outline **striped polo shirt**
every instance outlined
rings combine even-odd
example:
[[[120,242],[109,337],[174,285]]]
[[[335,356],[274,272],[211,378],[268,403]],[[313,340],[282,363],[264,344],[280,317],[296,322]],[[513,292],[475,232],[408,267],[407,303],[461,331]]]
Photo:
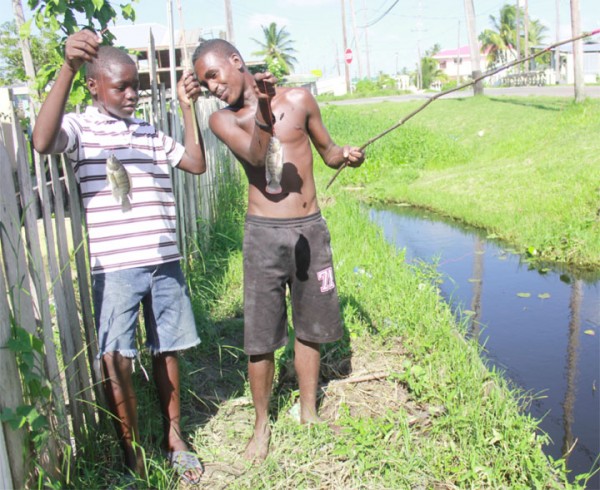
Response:
[[[176,236],[176,214],[175,203],[169,171],[170,167],[178,165],[185,151],[183,146],[145,121],[134,118],[120,119],[101,114],[96,107],[89,106],[83,114],[66,114],[63,119],[62,127],[68,138],[66,154],[73,163],[75,175],[79,184],[86,216],[92,274],[163,263],[180,259]],[[119,200],[114,197],[107,177],[106,166],[107,158],[112,154],[121,162],[129,175],[131,183],[130,199],[132,207],[131,211],[124,211]]]

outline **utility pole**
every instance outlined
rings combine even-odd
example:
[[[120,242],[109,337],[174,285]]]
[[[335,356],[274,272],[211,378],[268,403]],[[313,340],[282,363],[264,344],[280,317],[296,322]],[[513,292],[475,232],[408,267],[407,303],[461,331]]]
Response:
[[[460,84],[460,65],[461,61],[460,52],[460,19],[458,19],[457,41],[457,60],[456,64],[457,68],[456,72],[457,86]]]
[[[31,49],[28,36],[24,38],[19,35],[19,39],[24,63],[25,73],[27,77],[29,93],[38,95],[35,89],[35,80],[36,74],[31,53]],[[13,11],[18,33],[25,22],[24,14],[21,0],[13,0]],[[31,117],[31,125],[33,126],[37,112],[37,97],[30,97]]]
[[[528,32],[529,28],[528,5],[528,0],[524,0],[524,56],[527,57],[529,56],[529,39]],[[530,66],[531,60],[529,60],[526,67],[527,71],[530,71]]]
[[[574,79],[574,84],[575,102],[581,102],[585,99],[585,95],[583,73],[583,54],[582,39],[573,42]],[[581,35],[579,0],[570,0],[571,12],[571,16],[572,36],[575,37]]]
[[[555,79],[556,77],[555,83],[559,85],[561,73],[560,66],[560,50],[557,46],[554,53],[555,61]],[[560,40],[560,0],[556,0],[555,5],[556,3],[556,32],[555,41],[557,44]]]
[[[471,62],[472,66],[472,76],[473,80],[481,76],[480,59],[480,51],[476,33],[475,14],[473,0],[465,0],[464,3],[465,6],[466,22],[469,42]],[[483,85],[481,80],[474,84],[474,95],[483,95]]]
[[[516,5],[516,18],[515,22],[516,40],[517,59],[521,59],[520,40],[520,0],[517,0]],[[518,72],[522,71],[522,66],[520,63],[518,66]]]
[[[365,39],[366,57],[367,77],[370,81],[371,77],[370,64],[370,59],[368,39],[368,31],[367,22],[366,7],[365,0],[363,0],[363,6],[364,22],[365,26],[364,29]]]
[[[234,34],[233,21],[231,4],[231,0],[225,0],[226,27],[226,31],[227,39],[231,44],[235,44]]]
[[[356,57],[358,69],[358,78],[362,80],[362,73],[361,60],[359,42],[359,38],[357,33],[356,24],[354,4],[354,0],[350,0],[351,17],[352,21],[353,34],[356,44]]]
[[[345,6],[345,0],[341,0],[342,19],[343,41],[343,48],[344,52],[348,48],[347,41],[346,27]],[[349,65],[344,59],[345,77],[346,87],[347,93],[351,93]]]
[[[423,31],[422,24],[422,4],[421,0],[418,0],[418,19],[416,23],[417,25],[416,32],[417,30],[417,53],[418,57],[417,68],[417,88],[422,90],[423,86],[423,78],[421,56],[421,49],[420,45],[421,37],[421,32]]]

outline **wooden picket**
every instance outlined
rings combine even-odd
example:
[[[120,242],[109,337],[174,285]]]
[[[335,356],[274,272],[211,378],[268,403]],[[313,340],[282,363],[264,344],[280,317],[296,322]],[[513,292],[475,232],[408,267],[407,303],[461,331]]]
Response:
[[[0,488],[24,488],[35,456],[48,472],[55,470],[61,457],[75,452],[85,433],[102,417],[104,400],[97,360],[97,349],[90,287],[85,226],[78,187],[70,162],[64,158],[35,156],[33,183],[28,156],[28,143],[13,113],[12,134],[14,152],[9,153],[0,141],[0,313],[0,411],[36,402],[26,398],[15,354],[5,345],[15,334],[16,326],[43,340],[44,354],[38,358],[39,370],[51,383],[53,392],[51,409],[47,411],[55,439],[43,455],[26,453],[30,450],[25,429],[15,431],[7,424],[2,424],[0,432]],[[208,170],[200,177],[175,170],[173,182],[178,208],[178,235],[181,250],[191,253],[187,260],[193,260],[193,253],[208,243],[210,226],[218,217],[219,187],[239,178],[238,165],[229,150],[217,140],[208,128],[208,116],[221,105],[218,100],[201,98],[196,104],[196,114],[205,146]],[[168,100],[164,85],[159,85],[145,114],[168,134]],[[74,451],[61,451],[69,443]],[[17,170],[16,179],[11,178],[14,166]]]

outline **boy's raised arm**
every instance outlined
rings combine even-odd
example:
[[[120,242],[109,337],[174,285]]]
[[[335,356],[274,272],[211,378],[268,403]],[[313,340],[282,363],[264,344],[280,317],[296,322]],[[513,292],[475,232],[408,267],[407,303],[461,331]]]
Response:
[[[182,170],[195,174],[203,174],[206,170],[206,164],[204,146],[201,134],[197,127],[197,122],[194,118],[194,114],[191,107],[201,90],[198,82],[189,71],[185,71],[177,85],[177,92],[184,123],[184,142],[185,152],[180,162],[177,167]],[[196,133],[199,139],[196,142]]]
[[[65,54],[65,60],[53,85],[40,110],[33,132],[32,139],[35,150],[42,154],[59,153],[65,150],[67,142],[66,135],[60,130],[66,104],[74,77],[83,63],[90,61],[95,57],[100,43],[99,35],[89,30],[85,29],[70,36],[66,41]]]

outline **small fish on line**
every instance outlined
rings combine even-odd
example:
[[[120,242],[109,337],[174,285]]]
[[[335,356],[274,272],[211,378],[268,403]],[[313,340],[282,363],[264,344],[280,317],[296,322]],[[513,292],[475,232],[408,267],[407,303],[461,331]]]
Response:
[[[127,171],[120,160],[112,153],[106,160],[106,168],[107,180],[111,188],[113,197],[121,204],[123,212],[129,212],[132,208],[130,201],[131,186],[131,179]]]
[[[282,188],[280,184],[282,175],[283,165],[283,148],[280,141],[277,137],[273,136],[270,139],[265,160],[266,177],[267,185],[265,191],[270,194],[278,194],[282,192]]]

